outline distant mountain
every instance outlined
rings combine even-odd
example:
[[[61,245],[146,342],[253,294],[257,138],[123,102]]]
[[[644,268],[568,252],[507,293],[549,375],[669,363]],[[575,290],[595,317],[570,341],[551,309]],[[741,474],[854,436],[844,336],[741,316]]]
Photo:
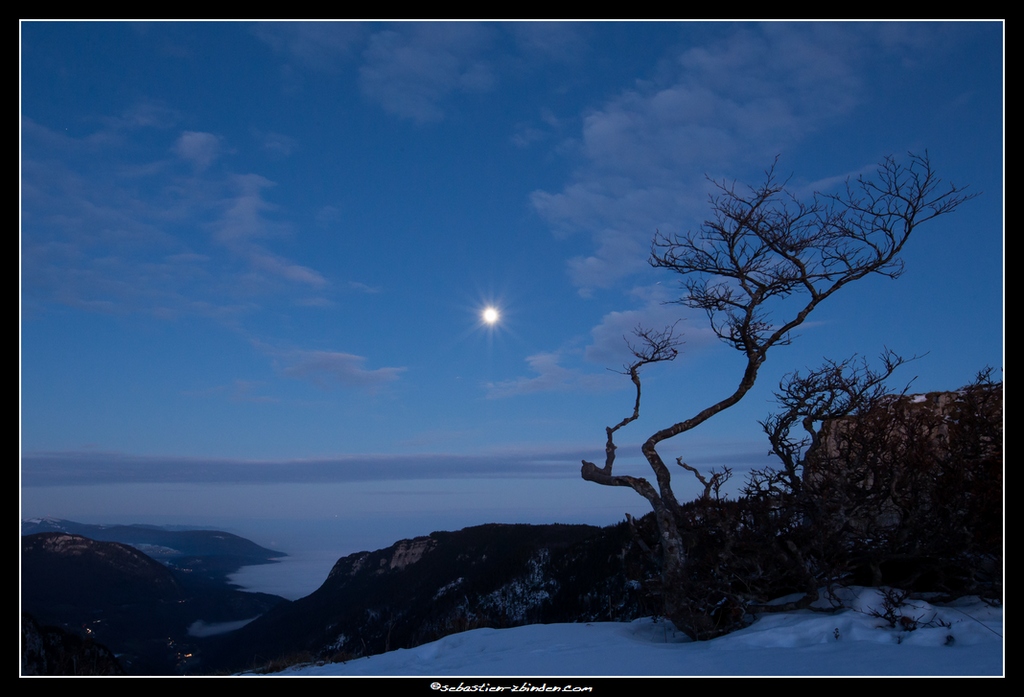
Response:
[[[207,649],[209,664],[230,670],[248,669],[285,655],[338,660],[416,646],[451,633],[479,627],[509,627],[535,623],[634,619],[652,613],[640,583],[632,579],[645,575],[645,557],[636,549],[626,523],[606,528],[578,525],[485,525],[401,541],[385,549],[348,555],[337,562],[321,587],[308,597],[280,606],[235,632],[212,639]]]
[[[113,542],[99,542],[77,535],[51,532],[24,536],[22,540],[22,602],[25,607],[34,608],[43,603],[54,602],[66,607],[143,603],[174,602],[183,596],[183,591],[168,568],[130,546]]]
[[[28,535],[46,532],[60,532],[83,536],[92,540],[124,543],[140,550],[148,556],[174,568],[185,570],[194,577],[203,577],[211,582],[224,583],[229,575],[244,566],[276,563],[276,559],[287,556],[284,552],[264,548],[247,539],[223,531],[204,529],[181,529],[143,525],[96,525],[51,518],[39,518],[22,521],[22,535]]]
[[[22,608],[40,622],[112,648],[129,674],[189,674],[236,671],[262,665],[283,656],[340,660],[423,644],[445,635],[477,627],[509,627],[533,623],[626,620],[653,613],[640,579],[651,577],[646,555],[639,551],[626,523],[606,528],[578,525],[486,525],[400,541],[385,549],[348,555],[338,561],[318,591],[293,603],[265,594],[240,592],[184,565],[188,552],[225,552],[224,558],[238,558],[237,550],[248,550],[246,559],[278,555],[235,536],[207,531],[177,531],[139,526],[83,526],[65,521],[25,521],[26,530],[44,526],[80,529],[163,548],[166,567],[128,544],[91,539],[65,531],[30,534],[22,537]],[[227,633],[203,638],[190,635],[189,628],[197,624],[238,622],[257,618]]]
[[[200,642],[189,634],[189,627],[198,622],[212,623],[248,620],[285,601],[277,596],[237,591],[206,576],[189,574],[185,568],[167,567],[131,546],[117,542],[98,541],[64,532],[46,532],[23,536],[21,554],[21,607],[43,625],[52,625],[83,638],[101,643],[117,653],[126,672],[134,674],[169,674],[197,670],[201,664]]]

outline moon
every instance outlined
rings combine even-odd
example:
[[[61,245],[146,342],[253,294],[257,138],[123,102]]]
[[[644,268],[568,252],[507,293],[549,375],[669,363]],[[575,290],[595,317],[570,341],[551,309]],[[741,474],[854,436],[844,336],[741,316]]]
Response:
[[[489,325],[495,325],[498,321],[500,317],[498,310],[493,307],[486,307],[482,313],[482,318],[485,323]]]

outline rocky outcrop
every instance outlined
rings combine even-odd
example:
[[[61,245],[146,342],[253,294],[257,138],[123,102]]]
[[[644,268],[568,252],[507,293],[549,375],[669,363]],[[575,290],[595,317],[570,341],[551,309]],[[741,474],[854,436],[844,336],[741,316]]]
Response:
[[[858,582],[867,585],[889,584],[916,589],[999,594],[1002,541],[1003,385],[980,382],[957,391],[900,396],[882,401],[864,412],[826,423],[805,459],[802,498],[805,521],[818,539],[833,539],[830,555],[846,558],[845,565],[859,570]]]
[[[884,437],[890,441],[933,448],[938,456],[957,446],[951,442],[951,432],[955,439],[957,428],[966,422],[981,419],[994,425],[1003,423],[1003,391],[1001,383],[989,386],[971,386],[961,390],[909,395],[896,395],[864,413],[831,420],[823,424],[814,446],[806,455],[804,477],[810,480],[826,476],[825,472],[841,461],[854,466],[861,464],[864,456],[862,444]],[[1001,452],[1002,439],[980,431],[972,454],[977,457],[991,457]]]
[[[249,669],[260,663],[288,654],[338,660],[418,645],[451,633],[478,627],[508,627],[531,623],[630,619],[650,613],[641,584],[629,580],[643,564],[626,524],[604,529],[579,525],[506,525],[492,524],[399,541],[387,549],[356,553],[338,560],[324,584],[310,596],[278,608],[220,641],[220,664],[230,670]]]

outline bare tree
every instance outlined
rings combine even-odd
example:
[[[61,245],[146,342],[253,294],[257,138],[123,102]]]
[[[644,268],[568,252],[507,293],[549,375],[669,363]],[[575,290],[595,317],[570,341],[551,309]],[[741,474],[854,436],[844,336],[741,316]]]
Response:
[[[755,470],[749,486],[770,492],[775,485],[771,478],[780,478],[786,492],[798,492],[802,489],[803,464],[806,454],[818,446],[823,426],[854,414],[867,412],[894,396],[886,386],[886,382],[898,368],[917,357],[907,359],[886,348],[880,357],[881,369],[873,369],[866,360],[856,356],[842,361],[826,360],[823,366],[803,374],[796,371],[785,376],[774,398],[783,410],[768,417],[761,425],[768,438],[772,452],[782,464],[782,470]],[[793,433],[797,426],[803,432],[800,436]]]
[[[603,468],[583,460],[582,478],[602,485],[631,487],[652,505],[659,534],[662,591],[666,615],[674,621],[684,613],[687,600],[671,589],[684,586],[687,551],[681,531],[685,518],[671,485],[671,473],[657,449],[661,442],[693,429],[716,414],[738,403],[753,386],[771,347],[791,343],[792,333],[819,304],[848,284],[873,274],[896,278],[903,272],[902,249],[918,225],[953,211],[972,197],[963,188],[941,182],[926,155],[910,155],[906,166],[887,156],[879,165],[874,177],[849,180],[842,194],[815,194],[808,202],[798,200],[776,173],[776,164],[767,170],[764,184],[744,190],[734,183],[713,182],[718,191],[711,197],[712,217],[697,230],[683,235],[655,235],[650,263],[683,276],[680,304],[705,311],[715,335],[745,356],[746,365],[735,391],[697,413],[652,434],[640,448],[656,479],[613,474],[615,454],[614,433],[639,417],[641,390],[639,370],[647,364],[674,359],[679,341],[671,327],[660,332],[638,331],[639,345],[631,346],[636,360],[625,368],[637,390],[633,414],[607,430],[606,458]],[[704,482],[706,496],[715,487],[679,457],[676,462]]]
[[[762,525],[771,532],[761,536],[763,548],[793,544],[807,563],[799,566],[807,589],[803,605],[817,598],[817,588],[847,581],[871,585],[897,585],[904,590],[1000,597],[1002,533],[1002,384],[992,381],[992,370],[982,371],[974,382],[955,391],[913,396],[887,390],[883,383],[904,360],[886,350],[879,370],[860,360],[832,361],[804,375],[793,373],[784,378],[776,395],[782,411],[762,423],[782,467],[752,471],[741,500],[746,511],[772,511],[771,519],[762,516]]]

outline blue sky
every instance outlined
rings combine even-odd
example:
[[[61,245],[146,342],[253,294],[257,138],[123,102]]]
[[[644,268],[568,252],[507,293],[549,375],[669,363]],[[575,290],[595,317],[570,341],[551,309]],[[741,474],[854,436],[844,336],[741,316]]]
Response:
[[[920,358],[897,376],[918,391],[958,388],[986,365],[1002,370],[1003,198],[1003,25],[999,23],[190,23],[24,22],[21,26],[21,361],[22,513],[86,520],[367,520],[419,515],[416,525],[482,522],[612,522],[647,505],[630,490],[607,490],[579,479],[579,459],[600,457],[605,428],[631,409],[631,385],[616,370],[626,359],[624,336],[637,324],[660,327],[678,320],[686,342],[679,360],[647,371],[642,419],[620,434],[622,472],[645,473],[634,444],[729,393],[739,381],[742,359],[712,337],[704,317],[675,304],[679,279],[646,264],[653,234],[693,230],[708,214],[709,177],[756,184],[775,157],[797,195],[833,190],[846,178],[870,173],[883,156],[927,151],[939,175],[982,195],[914,234],[900,279],[871,278],[850,286],[818,309],[793,343],[771,354],[756,388],[743,403],[662,449],[698,465],[764,466],[767,445],[756,422],[771,411],[771,392],[785,373],[856,353],[875,357],[884,347]],[[494,327],[480,321],[488,304],[502,312]]]

